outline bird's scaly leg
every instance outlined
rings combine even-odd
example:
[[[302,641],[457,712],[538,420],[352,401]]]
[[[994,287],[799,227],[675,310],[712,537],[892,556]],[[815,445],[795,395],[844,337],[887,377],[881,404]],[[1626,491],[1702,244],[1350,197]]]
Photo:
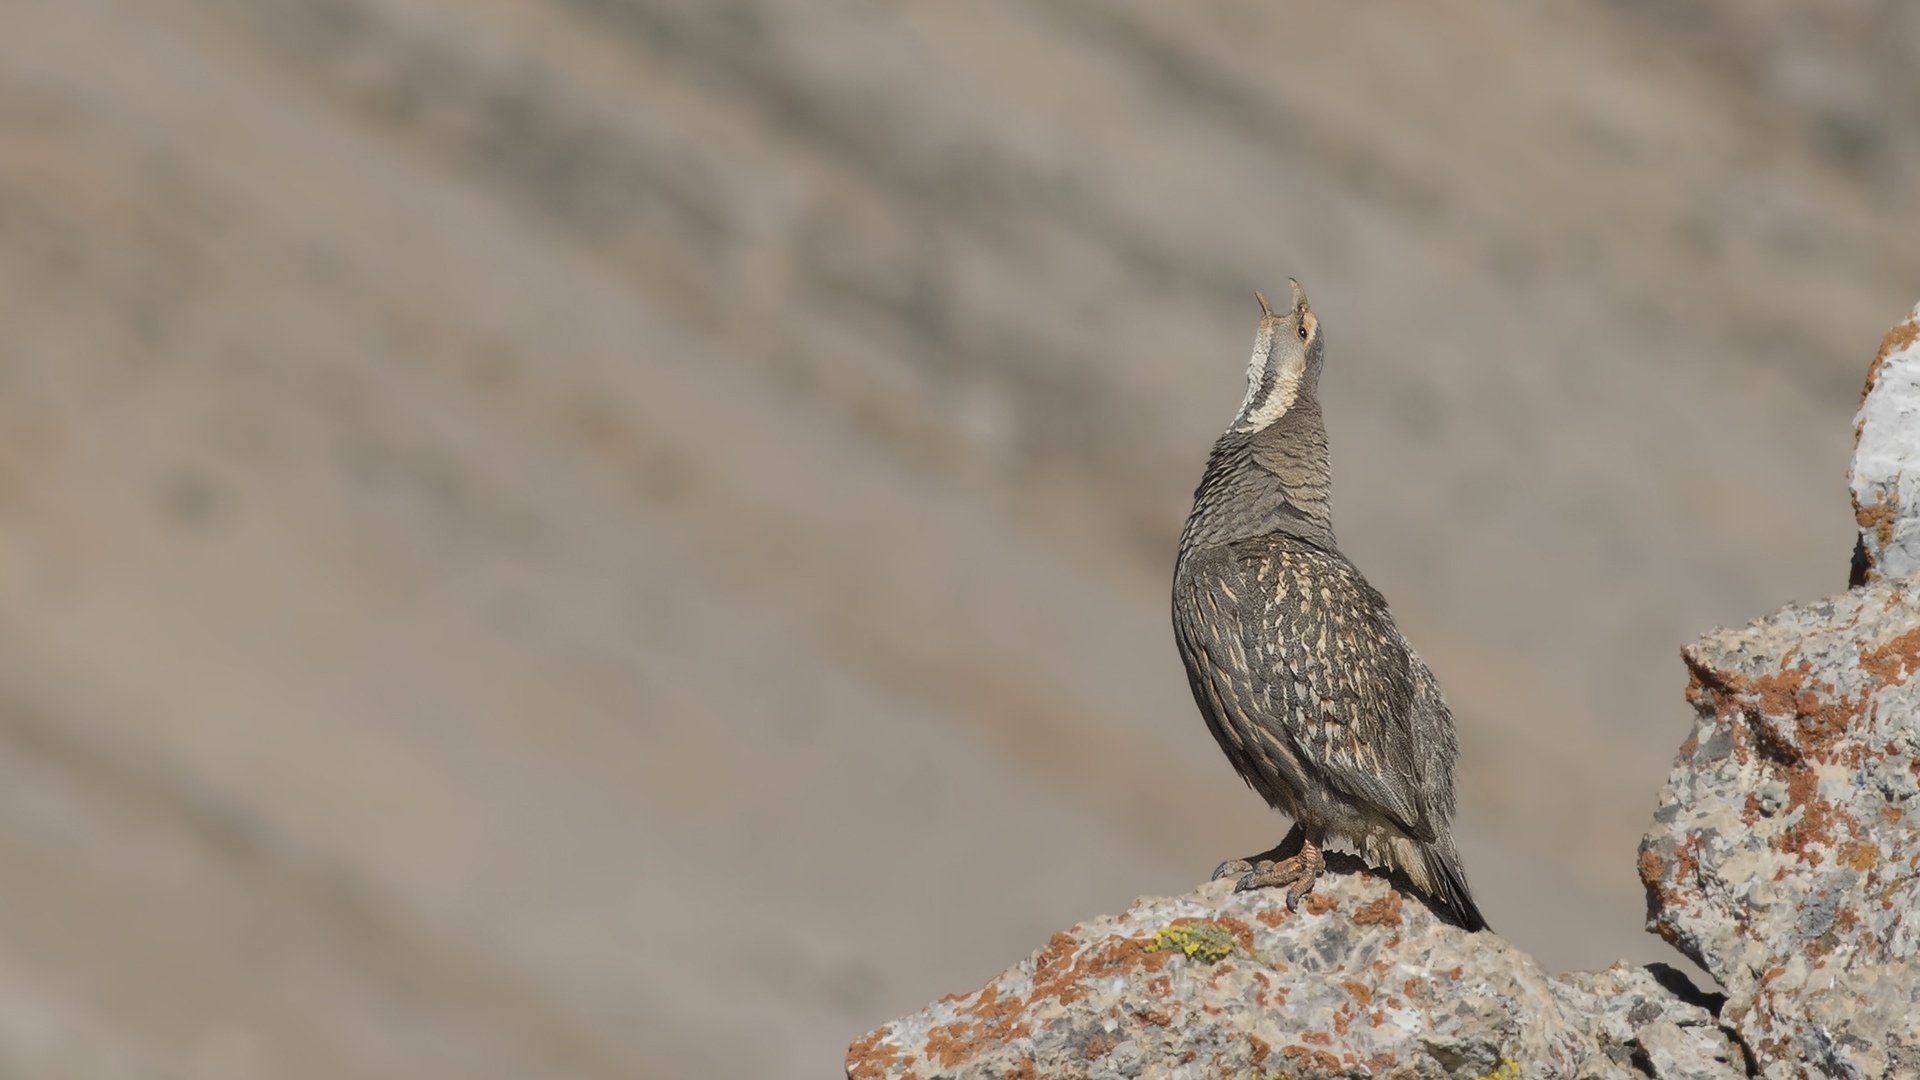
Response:
[[[1278,862],[1263,859],[1253,865],[1245,875],[1235,885],[1235,892],[1288,885],[1287,904],[1290,910],[1296,909],[1301,899],[1311,891],[1326,862],[1318,843],[1322,839],[1317,830],[1306,835],[1298,855]]]

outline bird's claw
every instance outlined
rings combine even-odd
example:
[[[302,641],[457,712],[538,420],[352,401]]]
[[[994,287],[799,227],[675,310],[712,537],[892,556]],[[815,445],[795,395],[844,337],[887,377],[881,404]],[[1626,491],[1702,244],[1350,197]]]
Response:
[[[1212,874],[1210,880],[1219,880],[1226,877],[1235,876],[1243,876],[1253,870],[1253,865],[1245,859],[1230,859],[1220,864]]]

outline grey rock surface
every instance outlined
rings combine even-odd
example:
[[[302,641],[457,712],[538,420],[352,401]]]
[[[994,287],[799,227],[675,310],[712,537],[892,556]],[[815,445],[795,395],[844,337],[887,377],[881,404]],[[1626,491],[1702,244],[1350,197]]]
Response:
[[[1599,1057],[1591,1056],[1583,1075],[1605,1076],[1607,1065],[1652,1072],[1655,1077],[1704,1080],[1744,1075],[1743,1055],[1734,1040],[1718,1026],[1714,1009],[1720,1001],[1699,992],[1672,968],[1648,968],[1618,963],[1601,972],[1578,972],[1557,976],[1551,985],[1563,1016],[1591,1042]]]
[[[1858,585],[1887,576],[1898,576],[1920,570],[1920,305],[1916,305],[1909,317],[1889,330],[1868,373],[1855,423],[1856,445],[1848,479],[1860,535],[1852,580]]]
[[[1651,926],[1713,974],[1730,993],[1725,1018],[1738,1030],[1768,1076],[1879,1076],[1920,1070],[1920,969],[1915,966],[1920,908],[1920,808],[1915,802],[1920,717],[1913,674],[1920,669],[1920,580],[1892,578],[1820,602],[1791,606],[1742,630],[1712,633],[1684,650],[1699,714],[1642,848],[1641,872],[1650,894]]]
[[[1118,917],[1101,917],[1055,935],[1048,945],[972,994],[952,996],[875,1031],[850,1049],[847,1074],[854,1080],[919,1077],[1209,1077],[1213,1076],[1632,1077],[1650,1067],[1659,1078],[1728,1078],[1742,1075],[1739,1052],[1708,1009],[1665,986],[1653,971],[1621,964],[1602,972],[1550,978],[1532,959],[1492,933],[1472,934],[1440,921],[1422,904],[1346,860],[1292,913],[1274,891],[1235,894],[1224,879],[1177,898],[1143,898]]]

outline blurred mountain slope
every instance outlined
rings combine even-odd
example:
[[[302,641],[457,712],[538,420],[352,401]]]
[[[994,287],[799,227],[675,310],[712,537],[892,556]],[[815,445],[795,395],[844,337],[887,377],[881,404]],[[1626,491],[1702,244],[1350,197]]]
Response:
[[[817,1075],[872,1024],[987,976],[1044,929],[1199,879],[1220,859],[1272,843],[1283,825],[1234,779],[1194,716],[1165,625],[1172,545],[1207,446],[1238,400],[1254,290],[1303,280],[1332,335],[1326,388],[1343,544],[1388,596],[1461,714],[1468,859],[1495,925],[1550,966],[1654,955],[1630,859],[1685,722],[1677,643],[1840,581],[1852,532],[1841,477],[1864,359],[1920,286],[1916,192],[1887,178],[1914,144],[1911,116],[1876,112],[1868,153],[1830,133],[1831,100],[1769,75],[1778,37],[1728,3],[1688,9],[1747,31],[1679,34],[1641,5],[1503,11],[1466,5],[802,4],[772,0],[11,0],[0,55],[0,733],[0,863],[21,886],[0,900],[0,1040],[22,1073],[238,1075]],[[1863,4],[1822,37],[1822,54],[1901,79],[1892,8]]]

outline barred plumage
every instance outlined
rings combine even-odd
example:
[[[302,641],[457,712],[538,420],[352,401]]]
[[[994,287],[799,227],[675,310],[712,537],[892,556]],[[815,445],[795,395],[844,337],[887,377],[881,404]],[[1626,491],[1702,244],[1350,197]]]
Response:
[[[1317,321],[1296,282],[1292,310],[1277,316],[1265,304],[1242,409],[1214,447],[1182,539],[1172,595],[1176,636],[1199,710],[1236,771],[1271,805],[1293,818],[1304,839],[1301,855],[1278,864],[1223,863],[1222,871],[1243,872],[1241,888],[1288,884],[1295,903],[1321,870],[1320,845],[1332,840],[1348,840],[1373,862],[1402,870],[1434,903],[1470,930],[1486,926],[1471,897],[1450,834],[1456,744],[1452,720],[1437,682],[1397,629],[1383,598],[1338,550],[1331,524],[1326,439],[1316,392],[1324,351]]]

